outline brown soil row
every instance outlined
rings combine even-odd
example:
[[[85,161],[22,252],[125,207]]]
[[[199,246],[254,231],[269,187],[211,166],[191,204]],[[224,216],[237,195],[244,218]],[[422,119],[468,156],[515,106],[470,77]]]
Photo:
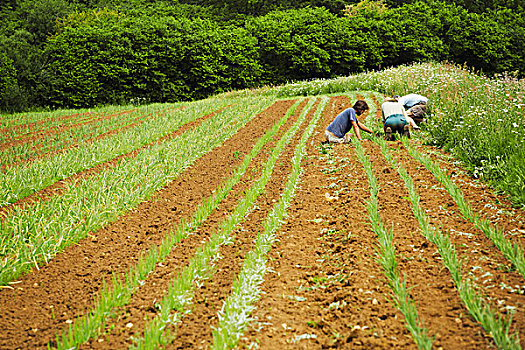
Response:
[[[216,232],[221,222],[231,214],[248,189],[260,176],[263,167],[277,141],[291,126],[297,119],[306,102],[304,101],[271,142],[267,144],[259,155],[252,161],[243,178],[205,223],[194,235],[173,250],[169,257],[162,263],[163,267],[152,274],[121,313],[125,316],[107,327],[105,336],[99,338],[86,345],[85,349],[104,349],[127,348],[133,337],[141,337],[144,331],[146,320],[155,318],[156,312],[152,306],[166,295],[169,283],[187,263],[188,259],[193,256],[197,248],[205,242],[213,232]],[[229,291],[234,278],[240,270],[243,259],[252,246],[254,238],[261,228],[260,222],[267,214],[271,206],[282,191],[283,181],[289,172],[289,161],[300,136],[296,136],[286,148],[274,169],[271,182],[265,187],[265,192],[255,204],[256,208],[248,217],[248,222],[257,221],[250,226],[243,223],[235,233],[235,241],[232,245],[222,246],[219,252],[221,258],[214,266],[215,275],[196,291],[191,314],[183,318],[183,323],[178,330],[168,329],[177,334],[175,342],[169,346],[177,348],[183,347],[196,348],[210,340],[210,327],[217,323],[216,315]]]
[[[0,314],[0,329],[6,330],[0,333],[0,348],[45,348],[49,342],[53,342],[55,335],[60,333],[68,327],[67,320],[72,320],[92,308],[94,298],[101,287],[102,279],[109,279],[112,273],[122,276],[136,262],[141,252],[147,251],[152,244],[158,244],[175,223],[190,219],[196,206],[231,175],[234,168],[239,165],[243,157],[259,137],[281,118],[294,101],[279,101],[258,115],[229,140],[202,157],[191,167],[150,200],[139,205],[139,207],[105,228],[91,234],[91,238],[86,239],[67,249],[38,271],[23,277],[13,288],[0,291],[0,303],[4,311]]]
[[[14,203],[6,206],[0,207],[0,220],[4,220],[15,207],[24,208],[28,207],[37,200],[46,200],[52,197],[60,195],[67,185],[81,179],[85,181],[90,177],[95,175],[114,166],[123,159],[133,157],[153,145],[162,143],[184,133],[200,124],[207,119],[212,117],[229,107],[229,106],[204,116],[186,124],[170,134],[164,136],[159,139],[141,147],[135,150],[119,156],[105,162],[101,163],[94,167],[84,170],[55,183],[26,197],[20,199]]]

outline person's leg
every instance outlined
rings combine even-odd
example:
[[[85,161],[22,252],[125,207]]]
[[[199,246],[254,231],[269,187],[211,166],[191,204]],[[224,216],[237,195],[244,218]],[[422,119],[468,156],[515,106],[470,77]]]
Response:
[[[404,126],[403,131],[403,136],[409,138],[410,138],[410,133],[409,126],[408,124]]]
[[[385,140],[387,141],[391,141],[393,140],[392,129],[390,127],[386,127],[385,130]]]
[[[339,138],[337,137],[327,130],[325,130],[325,136],[327,141],[333,143],[345,143],[345,139],[343,138]]]

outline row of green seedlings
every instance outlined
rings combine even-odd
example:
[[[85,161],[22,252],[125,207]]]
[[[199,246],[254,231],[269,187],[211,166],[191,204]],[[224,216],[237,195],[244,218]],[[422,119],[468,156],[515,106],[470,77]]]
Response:
[[[99,115],[96,120],[76,125],[72,125],[63,130],[51,130],[51,134],[47,135],[36,135],[34,139],[18,140],[14,140],[14,144],[10,145],[6,148],[0,150],[0,163],[2,166],[61,149],[73,144],[88,140],[99,135],[122,128],[133,123],[144,121],[153,117],[157,117],[173,107],[166,105],[153,112],[148,112],[147,107],[140,110],[125,111],[121,113],[111,115],[107,117]]]
[[[490,221],[480,216],[475,214],[471,206],[465,199],[461,190],[452,180],[449,175],[427,156],[416,150],[406,138],[401,138],[402,142],[410,155],[417,160],[433,173],[437,180],[441,182],[455,202],[464,218],[471,222],[487,236],[493,243],[514,266],[519,273],[525,278],[525,256],[523,248],[518,243],[514,243],[508,240],[505,236],[505,232],[500,228],[491,225]],[[367,119],[373,117],[372,108],[376,105],[372,103],[370,112],[366,120],[373,128],[378,129],[379,119],[371,120]],[[385,97],[378,93],[373,94],[379,99]]]
[[[397,163],[388,149],[385,140],[378,139],[377,142],[380,146],[384,156],[388,161],[398,172],[405,183],[408,190],[413,212],[420,224],[424,237],[436,246],[445,266],[449,271],[458,291],[460,298],[471,315],[488,333],[493,339],[496,345],[500,349],[521,349],[518,333],[510,334],[511,318],[506,319],[495,311],[484,299],[477,286],[471,280],[462,278],[461,269],[461,263],[457,256],[454,245],[450,241],[449,237],[435,227],[431,226],[419,203],[420,197],[416,190],[412,179],[403,166]]]
[[[416,159],[435,175],[437,179],[445,188],[458,206],[463,217],[471,222],[487,236],[493,243],[514,266],[519,273],[525,278],[525,257],[523,249],[518,243],[513,243],[506,238],[504,230],[495,226],[491,225],[490,221],[474,213],[473,209],[465,199],[461,190],[452,180],[449,175],[434,162],[430,157],[426,156],[419,152],[405,139],[403,142],[409,154]]]
[[[312,99],[294,124],[283,136],[278,142],[265,164],[261,176],[246,192],[245,197],[241,199],[230,216],[221,222],[217,231],[212,234],[208,242],[199,248],[186,267],[171,281],[167,295],[157,305],[159,312],[155,318],[146,324],[143,337],[136,338],[131,349],[156,349],[173,341],[176,335],[167,328],[169,324],[175,329],[185,314],[190,312],[190,306],[195,290],[204,280],[212,277],[214,273],[213,264],[220,258],[219,249],[222,245],[231,244],[235,241],[234,230],[245,218],[253,208],[256,200],[262,194],[272,175],[274,167],[282,152],[292,139],[305,119],[316,99]]]
[[[429,336],[428,331],[420,321],[415,303],[410,294],[407,285],[406,275],[401,279],[398,272],[398,265],[396,259],[396,254],[392,230],[388,231],[379,216],[378,196],[379,192],[379,185],[373,171],[371,162],[365,154],[363,147],[360,142],[353,139],[357,157],[363,166],[369,181],[370,198],[367,202],[367,209],[372,229],[378,237],[377,248],[378,257],[377,259],[382,268],[388,284],[392,292],[393,305],[404,315],[406,327],[410,331],[415,342],[419,349],[432,349],[434,338]]]
[[[75,348],[100,334],[101,329],[105,327],[109,316],[115,314],[115,310],[127,304],[132,296],[144,282],[148,275],[153,272],[157,264],[163,262],[175,246],[201,226],[212,212],[216,209],[219,204],[231,191],[244,175],[251,162],[260,152],[263,148],[275,135],[278,131],[295,112],[301,101],[297,101],[277,123],[260,138],[256,142],[251,151],[244,157],[243,161],[235,170],[232,176],[222,185],[215,190],[212,195],[196,207],[192,220],[188,222],[183,221],[169,232],[164,240],[157,247],[152,247],[147,254],[140,257],[137,264],[129,269],[126,274],[125,281],[121,281],[117,276],[113,274],[111,288],[104,283],[102,290],[96,300],[94,309],[89,313],[77,319],[62,336],[57,335],[57,349],[64,349]]]
[[[143,114],[137,111],[134,113],[128,113],[123,117],[117,116],[108,120],[101,120],[97,122],[50,134],[19,142],[15,140],[15,143],[0,151],[0,172],[6,166],[14,166],[19,162],[32,158],[44,155],[51,152],[66,148],[68,146],[73,144],[87,141],[91,138],[108,132],[113,130],[117,130],[128,124],[142,120],[143,121],[151,117],[151,114]]]
[[[61,110],[49,112],[37,112],[27,115],[4,115],[0,121],[0,142],[4,142],[23,135],[46,129],[50,127],[67,125],[91,118],[95,115],[108,114],[116,111],[117,113],[123,110],[130,110],[134,106],[119,106],[117,107],[109,107],[85,110]]]
[[[271,98],[246,101],[244,105],[229,109],[213,118],[208,118],[198,126],[165,142],[152,145],[135,156],[121,159],[112,167],[91,177],[89,181],[78,180],[68,185],[60,196],[56,196],[44,201],[36,202],[26,208],[15,207],[0,224],[0,284],[5,284],[31,268],[33,264],[38,268],[38,263],[47,262],[66,247],[86,237],[89,232],[94,232],[112,222],[124,213],[136,207],[139,203],[148,199],[159,189],[163,187],[201,156],[223,143],[233,135],[262,109],[272,103]]]
[[[103,139],[82,145],[64,152],[30,162],[17,167],[8,168],[0,174],[0,207],[7,205],[49,186],[74,174],[90,168],[124,154],[129,153],[141,147],[152,143],[166,135],[173,133],[183,125],[193,121],[207,114],[225,107],[230,101],[218,101],[211,99],[203,101],[192,103],[189,108],[182,110],[176,110],[164,116]],[[163,107],[157,105],[154,110]]]
[[[48,124],[44,123],[38,123],[30,132],[21,134],[10,139],[7,143],[18,140],[21,141],[36,137],[60,129],[69,128],[76,128],[98,122],[103,120],[107,120],[121,115],[125,115],[137,111],[137,107],[132,109],[120,111],[116,113],[108,114],[100,114],[90,113],[86,115],[82,115],[77,118],[62,118],[55,120]]]
[[[260,287],[268,270],[267,263],[267,255],[276,239],[275,233],[281,225],[287,213],[288,208],[295,194],[296,187],[301,175],[301,162],[305,154],[306,144],[312,134],[328,101],[325,96],[316,110],[314,117],[303,134],[292,159],[292,170],[279,201],[275,204],[270,214],[264,224],[264,231],[256,237],[255,246],[246,257],[242,270],[233,283],[230,295],[226,299],[218,315],[219,322],[218,326],[213,332],[213,349],[231,349],[236,347],[250,319],[251,314],[255,308],[254,306],[261,293]]]

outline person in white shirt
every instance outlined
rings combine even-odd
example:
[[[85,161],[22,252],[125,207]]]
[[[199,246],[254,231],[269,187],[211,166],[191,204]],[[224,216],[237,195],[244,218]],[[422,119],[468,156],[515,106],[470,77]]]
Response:
[[[387,98],[381,105],[382,117],[385,135],[386,140],[391,141],[395,140],[395,133],[409,137],[410,137],[409,125],[416,130],[419,130],[419,128],[411,117],[408,116],[402,104],[398,102],[396,97],[391,98]]]
[[[428,109],[428,98],[424,96],[417,94],[409,94],[401,97],[397,96],[393,96],[398,98],[398,102],[401,103],[407,112],[407,115],[412,118],[417,125],[423,122]]]

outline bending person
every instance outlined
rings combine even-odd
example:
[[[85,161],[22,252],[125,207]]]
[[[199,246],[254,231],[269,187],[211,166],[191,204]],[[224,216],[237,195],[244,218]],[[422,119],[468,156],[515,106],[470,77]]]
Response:
[[[325,132],[326,141],[336,143],[346,143],[350,142],[350,135],[346,134],[352,129],[353,129],[358,139],[362,140],[360,129],[372,134],[372,131],[362,123],[358,121],[357,117],[363,114],[369,107],[366,102],[362,100],[358,100],[353,106],[352,108],[348,108],[336,116],[336,117],[326,129]]]
[[[417,125],[424,121],[424,116],[426,115],[428,108],[428,98],[424,96],[417,94],[409,94],[398,98],[398,100],[403,106],[407,111],[407,115],[413,119]]]
[[[407,137],[410,137],[409,124],[415,129],[419,129],[412,118],[408,117],[406,112],[402,104],[398,102],[397,98],[393,97],[394,98],[387,98],[381,105],[382,117],[386,141],[391,141],[395,140],[395,133],[401,134]]]

